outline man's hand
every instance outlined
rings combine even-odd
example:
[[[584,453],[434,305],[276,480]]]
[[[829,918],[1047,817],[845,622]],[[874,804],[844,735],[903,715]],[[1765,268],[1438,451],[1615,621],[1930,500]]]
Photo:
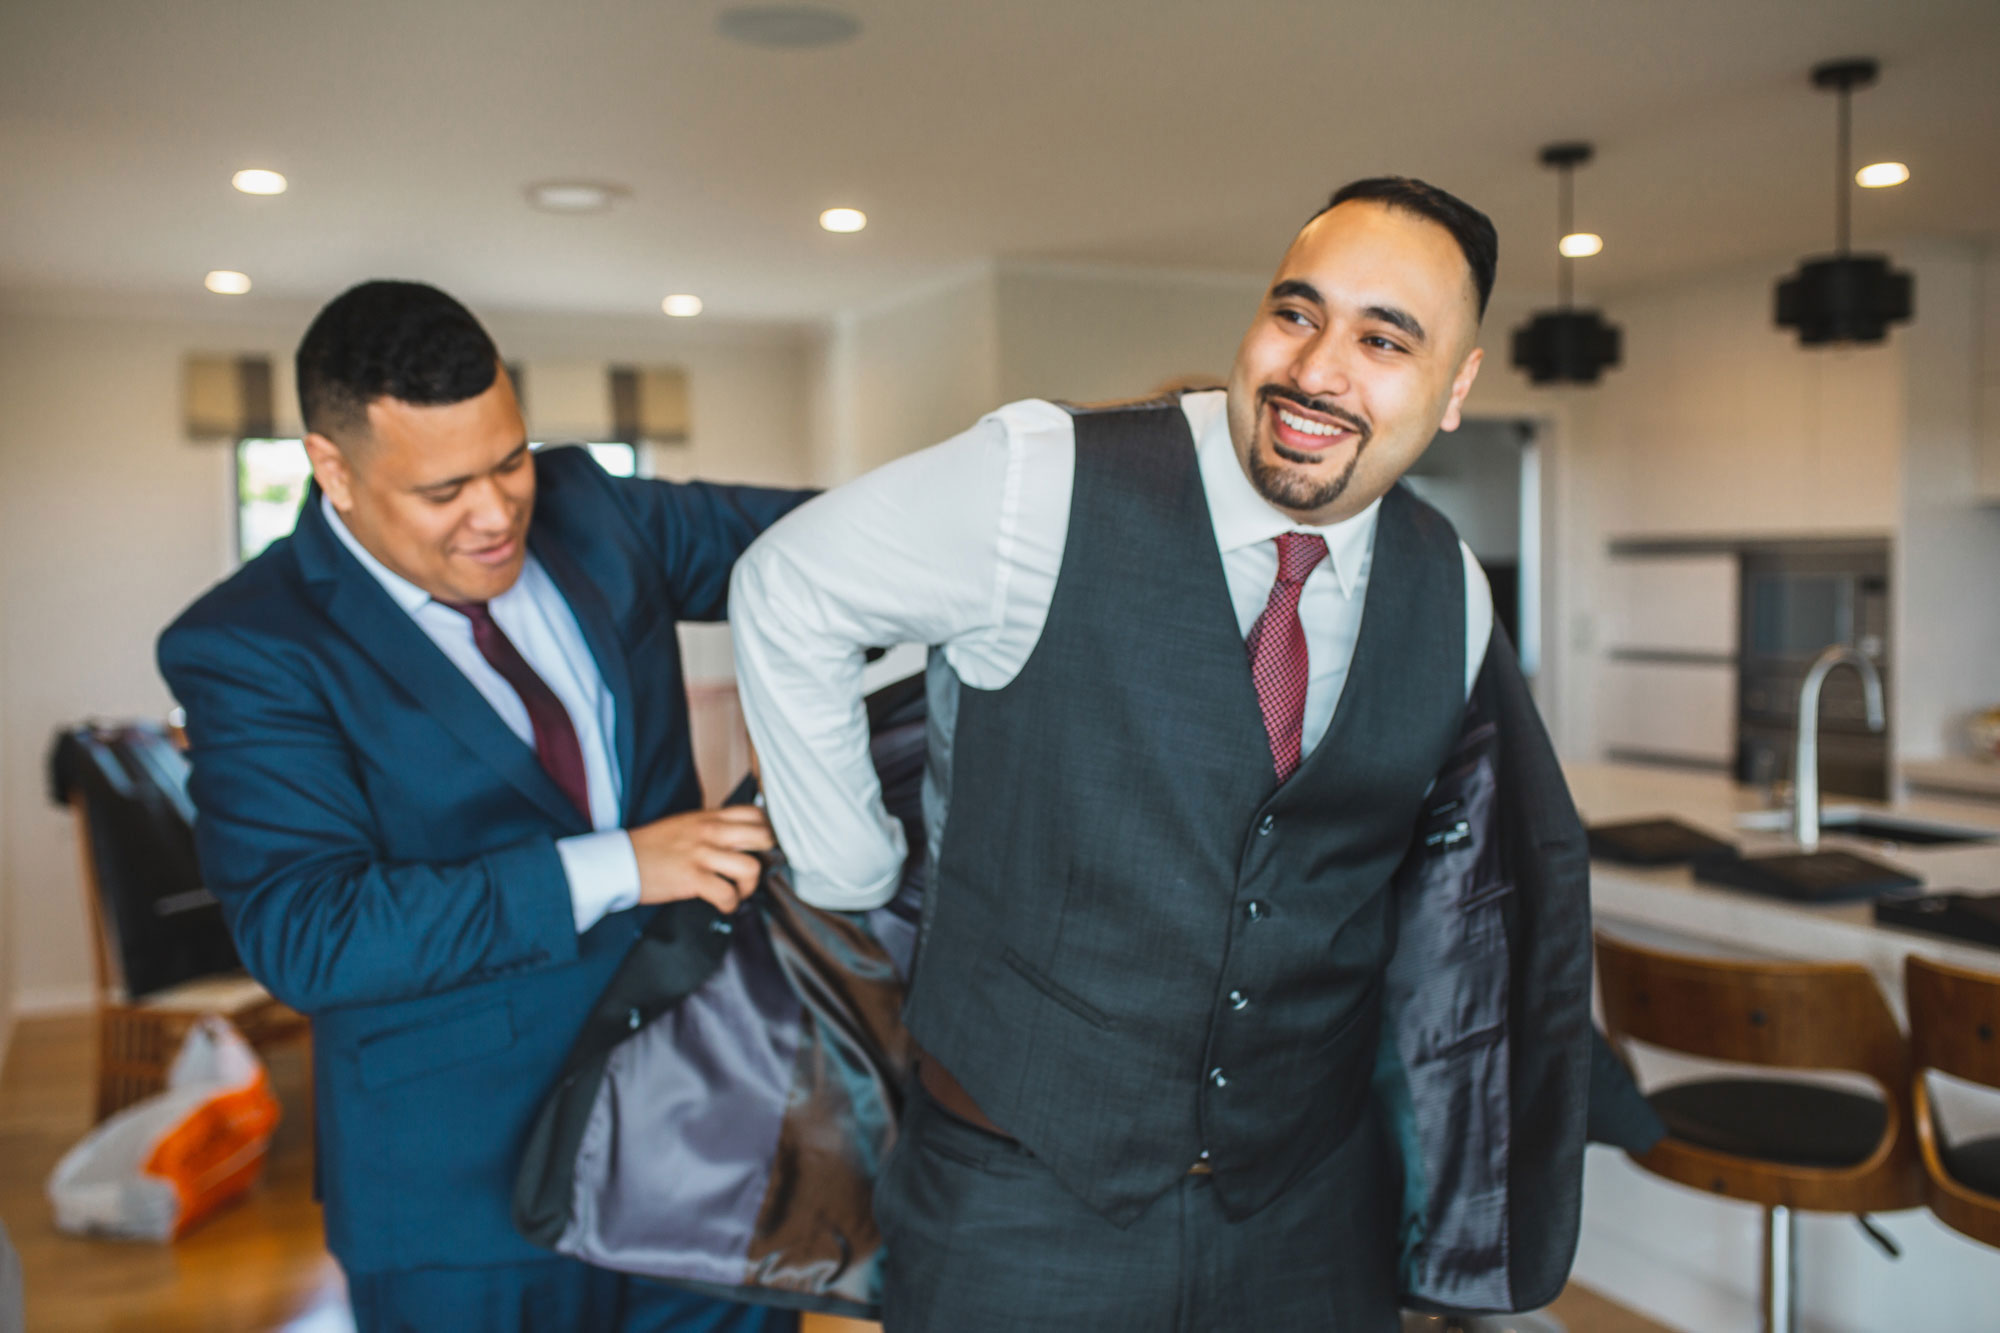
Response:
[[[772,848],[776,844],[763,811],[755,806],[734,806],[675,815],[628,831],[640,870],[640,902],[650,904],[693,898],[706,900],[727,916],[755,890],[763,866],[754,853]]]

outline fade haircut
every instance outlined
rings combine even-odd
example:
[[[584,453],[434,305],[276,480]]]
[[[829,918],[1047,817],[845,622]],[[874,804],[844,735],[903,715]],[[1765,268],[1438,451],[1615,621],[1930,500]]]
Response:
[[[1482,321],[1495,280],[1498,245],[1496,228],[1485,214],[1450,193],[1421,180],[1397,175],[1360,179],[1338,189],[1308,223],[1341,204],[1357,200],[1370,201],[1427,219],[1444,228],[1456,241],[1468,265],[1478,297],[1478,312]]]
[[[477,397],[493,385],[499,354],[491,338],[467,309],[448,294],[422,283],[380,280],[360,283],[321,309],[298,346],[295,364],[302,416],[307,430],[337,440],[367,437],[367,404],[383,396],[424,407],[446,405]]]

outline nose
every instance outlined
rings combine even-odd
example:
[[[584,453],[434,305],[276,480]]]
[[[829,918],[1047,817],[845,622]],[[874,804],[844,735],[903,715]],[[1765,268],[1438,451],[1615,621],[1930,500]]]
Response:
[[[1289,370],[1294,387],[1307,395],[1338,398],[1348,394],[1353,387],[1349,371],[1346,342],[1327,329],[1301,345]]]
[[[466,521],[469,527],[483,535],[500,536],[512,528],[515,511],[513,501],[495,479],[488,478],[471,486],[470,504],[466,514]]]

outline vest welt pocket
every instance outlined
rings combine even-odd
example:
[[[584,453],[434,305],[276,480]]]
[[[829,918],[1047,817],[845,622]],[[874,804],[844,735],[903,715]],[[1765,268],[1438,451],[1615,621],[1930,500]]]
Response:
[[[509,1048],[515,1039],[510,1007],[505,1001],[421,1025],[391,1030],[363,1040],[357,1050],[360,1080],[364,1088],[375,1090],[472,1061]]]
[[[1003,962],[1024,981],[1048,998],[1093,1026],[1108,1030],[1116,1027],[1115,1021],[1111,1016],[1053,980],[1027,962],[1010,946],[1003,951]]]

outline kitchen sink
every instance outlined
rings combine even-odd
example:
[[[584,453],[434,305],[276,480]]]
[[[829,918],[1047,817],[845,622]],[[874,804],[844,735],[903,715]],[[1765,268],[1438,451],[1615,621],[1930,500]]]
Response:
[[[1823,806],[1820,821],[1822,835],[1850,837],[1909,846],[1936,846],[1990,842],[2000,839],[2000,831],[1925,821],[1852,806]],[[1772,810],[1747,813],[1738,817],[1738,827],[1748,830],[1788,833],[1791,828],[1791,811]]]

